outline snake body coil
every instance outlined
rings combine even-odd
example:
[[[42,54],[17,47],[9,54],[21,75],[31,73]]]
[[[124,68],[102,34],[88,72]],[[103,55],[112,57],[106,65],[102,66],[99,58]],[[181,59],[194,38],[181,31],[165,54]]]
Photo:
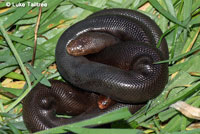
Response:
[[[159,48],[155,48],[162,34],[162,33],[156,23],[146,16],[136,11],[124,9],[108,9],[97,12],[91,15],[87,18],[75,24],[66,30],[59,39],[56,49],[56,62],[58,70],[63,78],[70,83],[65,83],[58,81],[51,81],[52,87],[50,88],[40,84],[35,87],[28,95],[25,99],[23,105],[23,115],[26,126],[32,132],[50,128],[83,120],[98,116],[122,107],[128,107],[131,113],[136,112],[144,104],[141,104],[159,95],[166,85],[168,78],[168,64],[153,64],[156,62],[168,59],[168,48],[165,39],[162,40]],[[102,110],[98,109],[97,101],[100,99],[99,94],[107,96],[116,101],[112,106]],[[85,42],[86,46],[92,48],[83,56],[74,56],[69,54],[66,49],[71,50],[85,51]],[[61,118],[56,117],[56,114],[63,114],[72,115],[73,117],[69,119]],[[82,43],[83,45],[76,48],[69,47],[69,44],[74,44],[73,42],[78,44]],[[100,44],[101,52],[94,47]],[[90,91],[86,93],[84,90]]]

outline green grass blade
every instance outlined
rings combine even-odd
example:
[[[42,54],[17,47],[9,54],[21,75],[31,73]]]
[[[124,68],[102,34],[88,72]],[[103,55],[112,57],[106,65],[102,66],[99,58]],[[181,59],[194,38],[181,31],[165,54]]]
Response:
[[[149,1],[155,9],[157,9],[159,12],[160,13],[171,21],[183,27],[186,27],[178,20],[176,19],[178,18],[176,18],[170,14],[159,4],[157,0],[149,0]]]
[[[0,29],[9,46],[13,53],[22,71],[24,75],[27,82],[29,88],[31,88],[31,83],[27,72],[24,65],[23,64],[23,63],[18,53],[9,37],[4,28],[0,23]]]
[[[87,10],[90,11],[95,12],[103,9],[96,7],[84,4],[83,4],[79,2],[74,1],[70,1],[71,3],[77,6]]]
[[[169,133],[172,134],[199,134],[200,132],[200,128],[196,128],[198,129],[190,130],[188,130],[176,132]]]
[[[1,78],[5,75],[17,68],[16,66],[10,66],[12,67],[3,68],[5,69],[0,69],[0,78]],[[1,64],[2,64],[2,63],[1,62]]]
[[[11,8],[11,9],[7,11],[0,14],[0,17],[11,13],[15,11],[16,9],[15,8]]]
[[[199,0],[195,0],[197,1],[193,2],[192,7],[192,12],[196,12],[194,11],[197,10],[200,6],[200,1]]]
[[[176,16],[175,10],[173,5],[172,0],[164,0],[166,6],[171,15],[173,15],[175,18]]]
[[[42,77],[42,73],[40,69],[36,68],[33,68],[31,65],[27,64],[26,65],[27,67],[31,73],[32,75],[33,73],[33,75],[36,79],[40,79]],[[48,81],[46,77],[45,77],[39,82],[49,87],[51,86],[51,83]]]
[[[198,15],[194,17],[189,23],[189,25],[190,27],[196,24],[200,24],[200,15]]]
[[[44,76],[44,74],[42,77],[38,79],[33,83],[32,87],[28,87],[14,102],[8,106],[6,110],[5,111],[6,113],[10,111],[12,109],[19,103],[25,98],[23,97],[27,97],[26,96],[31,90],[31,88],[35,87],[38,83]]]
[[[119,120],[127,118],[131,116],[131,114],[127,108],[121,108],[123,109],[119,109],[114,111],[110,113],[105,114],[91,119],[75,123],[67,125],[61,126],[54,128],[53,128],[46,130],[34,133],[35,134],[41,134],[56,133],[54,134],[58,133],[62,133],[66,132],[66,128],[69,127],[79,127],[92,125],[97,124],[103,124]]]
[[[200,46],[197,47],[186,53],[180,55],[171,59],[157,62],[154,64],[159,64],[164,63],[177,61],[195,52],[199,50],[200,48]]]
[[[183,11],[183,18],[185,21],[188,17],[190,19],[191,18],[192,4],[192,0],[184,0]]]
[[[13,72],[11,72],[6,75],[5,76],[5,77],[18,80],[25,80],[24,76],[20,74]]]
[[[33,7],[29,6],[24,6],[26,7],[17,8],[15,12],[8,18],[8,20],[4,22],[3,26],[6,28],[10,27],[12,25],[26,14],[27,14],[27,12],[31,10]],[[40,2],[43,0],[34,0],[31,2]]]
[[[138,0],[139,3],[135,5],[132,6],[134,7],[130,7],[134,10],[135,10],[142,6],[143,5],[148,1],[146,0]]]
[[[138,122],[139,123],[144,121],[151,117],[167,108],[172,104],[179,100],[181,100],[189,96],[190,96],[198,90],[200,89],[200,82],[198,82],[196,83],[190,87],[187,88],[187,90],[185,90],[179,94],[177,94],[177,96],[173,98],[169,99],[154,107],[149,112],[144,115],[145,114],[139,115],[141,116],[136,119],[135,117],[130,118],[128,121],[129,122],[130,122],[134,120]]]
[[[96,129],[82,128],[76,127],[78,128],[74,127],[70,128],[71,127],[66,127],[66,130],[70,130],[72,132],[82,134],[144,134],[143,131],[135,129],[115,129],[109,128],[111,129],[106,129],[100,128],[102,129]]]
[[[10,123],[7,125],[12,129],[10,130],[14,133],[12,134],[20,134],[19,130],[13,125]]]

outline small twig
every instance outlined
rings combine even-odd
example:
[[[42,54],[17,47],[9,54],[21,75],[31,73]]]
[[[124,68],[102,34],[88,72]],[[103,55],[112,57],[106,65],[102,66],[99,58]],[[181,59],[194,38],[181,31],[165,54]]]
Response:
[[[40,21],[42,11],[42,7],[40,5],[39,12],[36,25],[35,27],[34,36],[34,46],[32,59],[31,63],[32,67],[34,64],[36,52],[37,44],[37,35]]]
[[[38,36],[41,37],[47,40],[49,39],[45,36],[41,35]]]

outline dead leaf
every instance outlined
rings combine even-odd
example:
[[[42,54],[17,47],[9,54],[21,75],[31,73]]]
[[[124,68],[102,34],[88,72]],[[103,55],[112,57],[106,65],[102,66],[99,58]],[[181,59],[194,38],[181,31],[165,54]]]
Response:
[[[12,79],[8,78],[6,79],[2,82],[2,86],[4,87],[11,88],[22,89],[24,87],[25,83],[25,81],[13,81]]]
[[[196,122],[198,123],[193,123],[187,127],[187,129],[191,129],[200,128],[200,122]]]
[[[179,101],[175,103],[170,106],[170,107],[174,108],[179,111],[184,115],[189,118],[200,120],[200,108],[195,107],[188,104],[182,101]]]

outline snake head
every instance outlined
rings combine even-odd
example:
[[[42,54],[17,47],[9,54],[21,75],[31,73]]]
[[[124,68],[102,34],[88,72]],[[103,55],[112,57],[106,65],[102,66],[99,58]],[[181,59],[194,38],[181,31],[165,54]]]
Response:
[[[100,51],[106,47],[116,44],[119,42],[119,39],[110,34],[103,32],[87,32],[78,36],[70,42],[69,43],[66,48],[66,49],[68,53],[69,54],[73,56],[82,56],[86,55],[100,52]]]

